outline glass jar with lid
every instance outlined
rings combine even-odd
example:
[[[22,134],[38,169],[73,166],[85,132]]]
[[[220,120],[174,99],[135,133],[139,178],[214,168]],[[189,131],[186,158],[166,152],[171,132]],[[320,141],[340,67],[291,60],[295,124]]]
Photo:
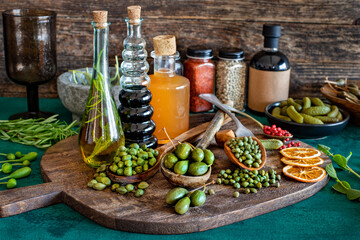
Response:
[[[190,83],[190,110],[193,112],[199,112],[208,111],[213,108],[212,104],[200,98],[198,94],[207,93],[213,93],[214,84],[215,78],[215,65],[211,59],[213,58],[213,50],[205,46],[192,46],[187,49],[187,55],[188,59],[184,63],[184,73],[185,77],[189,79]]]
[[[229,100],[234,102],[234,107],[240,110],[244,110],[245,95],[246,73],[246,64],[244,61],[244,50],[237,48],[223,48],[219,50],[219,60],[216,66],[216,94],[217,98],[223,102],[225,102]]]

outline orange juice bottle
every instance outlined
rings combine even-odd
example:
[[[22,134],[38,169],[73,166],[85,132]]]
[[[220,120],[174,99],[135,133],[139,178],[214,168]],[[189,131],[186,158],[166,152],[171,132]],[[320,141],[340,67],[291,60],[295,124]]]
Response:
[[[189,126],[189,107],[190,87],[189,80],[183,76],[175,75],[175,61],[178,54],[176,54],[176,43],[175,36],[169,35],[162,35],[154,38],[154,47],[155,51],[151,52],[151,55],[154,59],[154,74],[150,75],[151,81],[149,88],[152,94],[152,99],[150,104],[154,107],[154,113],[151,119],[156,123],[155,135],[158,139],[159,144],[163,144],[168,142],[167,136],[163,130],[164,126],[171,139],[188,130]]]

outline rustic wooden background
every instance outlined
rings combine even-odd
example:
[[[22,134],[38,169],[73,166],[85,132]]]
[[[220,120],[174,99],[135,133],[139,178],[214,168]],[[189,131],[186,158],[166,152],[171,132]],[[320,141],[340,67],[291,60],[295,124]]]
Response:
[[[115,55],[121,56],[122,42],[126,35],[126,26],[124,22],[126,15],[126,6],[137,4],[142,5],[143,25],[143,35],[146,39],[148,52],[153,49],[152,38],[157,35],[164,34],[176,34],[178,47],[183,57],[187,46],[195,44],[207,44],[215,49],[226,46],[240,47],[245,50],[247,62],[254,53],[262,48],[263,38],[261,34],[263,23],[280,23],[282,27],[282,36],[280,40],[280,50],[286,54],[290,60],[292,66],[291,83],[291,95],[295,97],[307,95],[320,95],[319,89],[325,76],[335,79],[339,77],[346,77],[354,82],[360,79],[360,24],[360,0],[343,1],[339,0],[289,0],[285,1],[265,0],[146,0],[139,1],[111,0],[39,0],[35,1],[27,0],[0,0],[0,10],[19,8],[43,8],[57,11],[57,46],[58,74],[71,69],[92,65],[92,43],[91,10],[109,10],[109,19],[112,23],[110,30],[110,58],[112,64]],[[6,77],[2,37],[0,47],[0,96],[15,96],[24,97],[26,93],[24,86],[14,84]],[[40,97],[57,97],[56,78],[47,84],[40,86]],[[0,35],[2,35],[2,27],[0,27]]]

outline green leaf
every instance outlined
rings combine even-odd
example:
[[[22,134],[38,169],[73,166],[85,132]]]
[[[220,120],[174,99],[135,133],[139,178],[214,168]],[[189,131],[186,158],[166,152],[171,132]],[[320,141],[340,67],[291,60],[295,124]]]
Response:
[[[350,200],[354,200],[360,198],[360,190],[352,189],[351,189],[347,191],[347,195],[346,193],[348,199]]]
[[[334,185],[333,186],[332,188],[337,191],[343,194],[346,194],[349,189],[351,189],[350,184],[345,181],[340,181],[342,182],[338,182]]]
[[[330,155],[330,151],[329,151],[331,148],[327,146],[320,144],[318,144],[317,147],[317,149],[321,151],[327,155]]]
[[[337,179],[337,176],[336,171],[332,164],[333,163],[328,164],[326,167],[326,171],[330,177],[335,178],[333,179]]]
[[[337,165],[344,169],[346,169],[347,165],[347,159],[343,156],[339,154],[337,154],[333,156],[333,160],[337,163]]]

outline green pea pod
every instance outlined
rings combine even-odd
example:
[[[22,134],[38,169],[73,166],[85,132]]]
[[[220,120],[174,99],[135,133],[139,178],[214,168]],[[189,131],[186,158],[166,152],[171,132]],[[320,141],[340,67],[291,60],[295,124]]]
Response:
[[[311,107],[311,101],[309,97],[304,97],[303,100],[303,109],[307,109],[307,108]]]
[[[286,121],[290,121],[291,122],[292,121],[290,117],[289,119],[289,117],[277,114],[271,114],[275,117]]]
[[[288,101],[288,106],[293,105],[296,110],[296,111],[300,112],[302,110],[302,106],[294,101],[293,98],[288,98],[287,103]]]
[[[166,203],[171,205],[175,204],[178,200],[182,198],[187,194],[188,194],[188,190],[184,188],[178,188],[171,189],[166,195],[165,199]]]
[[[176,203],[175,208],[175,212],[181,215],[186,213],[188,210],[190,206],[191,201],[189,197],[185,197],[181,199]]]
[[[286,111],[288,107],[289,106],[285,106],[281,108],[281,115],[286,116],[287,116],[287,112]]]
[[[272,111],[272,113],[270,114],[274,115],[275,114],[280,115],[281,109],[280,107],[275,107]]]
[[[334,123],[339,122],[339,119],[335,117],[321,116],[316,116],[314,117],[320,120],[325,123]]]
[[[332,118],[336,118],[337,114],[338,116],[339,111],[338,107],[334,105],[331,106],[331,110],[327,115],[327,116]]]
[[[264,146],[266,150],[274,150],[278,149],[283,146],[283,142],[281,140],[277,139],[267,139],[265,140],[260,140],[263,145]]]
[[[315,107],[311,107],[303,110],[302,112],[308,115],[313,116],[325,115],[329,113],[331,109],[329,107],[325,106],[313,106]]]
[[[311,103],[316,106],[324,106],[324,105],[323,101],[319,98],[311,98]]]
[[[302,115],[304,119],[304,123],[311,124],[324,124],[324,122],[319,119],[303,113],[300,113],[301,117]]]
[[[303,117],[298,113],[293,105],[287,108],[287,113],[290,118],[294,121],[298,123],[303,123]]]

